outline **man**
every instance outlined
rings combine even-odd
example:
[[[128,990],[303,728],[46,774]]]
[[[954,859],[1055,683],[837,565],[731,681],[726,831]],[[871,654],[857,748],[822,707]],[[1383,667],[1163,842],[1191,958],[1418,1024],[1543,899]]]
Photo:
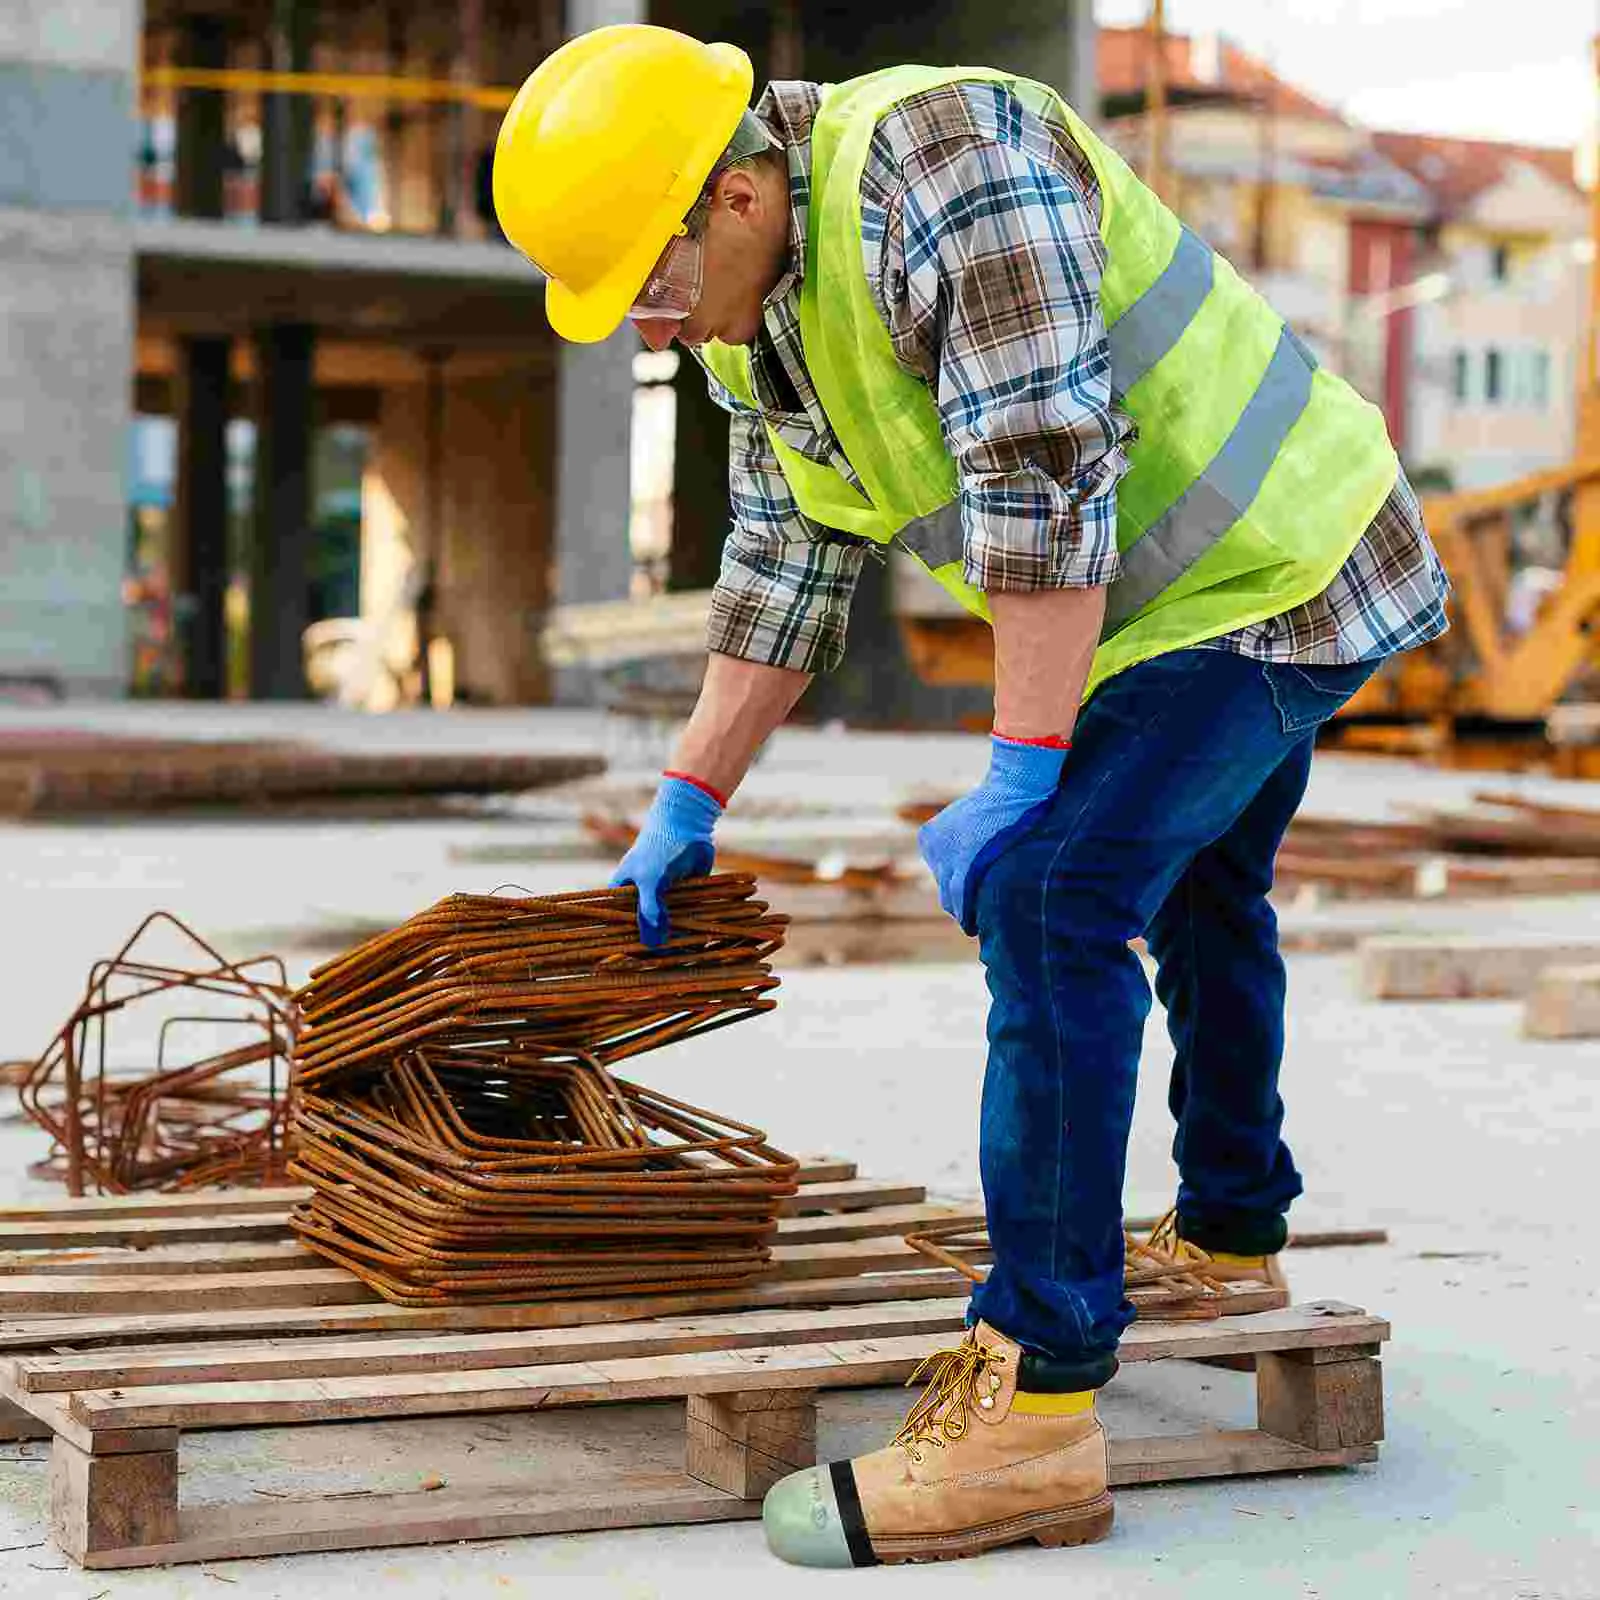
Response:
[[[1181,1180],[1172,1234],[1231,1275],[1276,1283],[1287,1209],[1302,1185],[1280,1136],[1284,977],[1268,895],[1277,846],[1305,788],[1315,733],[1386,657],[1443,631],[1446,584],[1378,412],[1325,370],[1221,257],[1188,232],[1050,89],[1001,72],[904,67],[834,86],[776,84],[747,112],[752,70],[740,51],[653,28],[619,26],[574,39],[533,73],[502,125],[493,178],[506,234],[548,274],[548,314],[558,334],[593,341],[631,318],[650,348],[688,347],[731,414],[731,530],[713,603],[706,684],[618,883],[636,884],[643,941],[667,937],[662,889],[711,865],[713,827],[762,742],[841,651],[850,592],[863,559],[887,543],[910,551],[995,632],[995,714],[989,775],[925,827],[919,839],[947,910],[978,938],[992,996],[979,1151],[995,1266],[974,1293],[968,1339],[933,1358],[929,1387],[889,1447],[780,1482],[764,1508],[769,1543],[789,1561],[838,1566],[965,1555],[1010,1542],[1087,1543],[1111,1529],[1104,1442],[1093,1408],[1132,1312],[1123,1292],[1121,1189],[1148,986],[1129,940],[1147,937],[1177,1054],[1170,1091]]]

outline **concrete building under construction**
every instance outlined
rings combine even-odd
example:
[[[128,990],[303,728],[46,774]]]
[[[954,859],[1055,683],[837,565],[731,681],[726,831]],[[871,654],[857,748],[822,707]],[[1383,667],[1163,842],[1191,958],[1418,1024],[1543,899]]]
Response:
[[[671,548],[646,551],[672,588],[709,584],[726,524],[725,432],[695,370],[641,364],[631,329],[592,349],[560,345],[544,320],[538,275],[500,239],[488,193],[489,156],[506,92],[565,37],[604,23],[643,19],[743,45],[764,77],[838,78],[899,60],[983,61],[1044,77],[1083,104],[1092,72],[1090,5],[987,9],[949,0],[862,10],[830,0],[456,0],[145,0],[8,0],[0,26],[0,405],[0,688],[43,693],[303,697],[320,661],[337,659],[370,705],[442,693],[489,704],[536,702],[557,692],[539,644],[552,605],[625,598],[633,581],[630,441],[635,413],[668,419]],[[888,583],[875,574],[859,595],[851,673],[831,693],[891,715],[899,666]]]

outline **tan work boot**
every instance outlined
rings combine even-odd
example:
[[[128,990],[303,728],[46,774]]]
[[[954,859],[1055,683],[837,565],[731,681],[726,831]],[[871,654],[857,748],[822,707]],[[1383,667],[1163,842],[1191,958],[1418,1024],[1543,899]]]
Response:
[[[1288,1293],[1288,1285],[1279,1254],[1246,1255],[1207,1250],[1184,1239],[1179,1232],[1177,1210],[1174,1206],[1153,1228],[1146,1242],[1153,1249],[1170,1252],[1179,1263],[1194,1267],[1204,1274],[1220,1282],[1252,1283]]]
[[[958,1558],[1029,1539],[1046,1546],[1085,1544],[1107,1537],[1113,1524],[1105,1439],[1094,1409],[1094,1391],[1043,1394],[1018,1391],[1021,1348],[981,1321],[958,1347],[935,1352],[912,1377],[928,1376],[926,1389],[889,1446],[872,1454],[795,1473],[780,1481],[767,1495],[762,1516],[770,1549],[786,1561],[810,1567],[845,1567]]]

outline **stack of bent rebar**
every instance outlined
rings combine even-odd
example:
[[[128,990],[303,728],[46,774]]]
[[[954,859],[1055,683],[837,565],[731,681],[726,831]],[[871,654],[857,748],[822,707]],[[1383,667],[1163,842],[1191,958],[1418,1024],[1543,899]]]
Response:
[[[671,940],[655,951],[638,943],[632,889],[532,898],[456,895],[316,970],[299,995],[295,1176],[313,1188],[291,1223],[308,1247],[348,1267],[391,1302],[415,1305],[584,1297],[732,1285],[766,1268],[779,1200],[795,1192],[796,1161],[769,1146],[763,1132],[614,1076],[617,1061],[771,1010],[776,983],[767,960],[782,942],[784,922],[753,896],[753,878],[722,875],[688,881],[667,893]]]

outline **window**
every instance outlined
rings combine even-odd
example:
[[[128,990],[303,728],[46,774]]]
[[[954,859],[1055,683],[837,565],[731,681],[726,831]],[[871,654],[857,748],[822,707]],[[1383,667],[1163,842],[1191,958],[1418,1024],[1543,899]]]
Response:
[[[1484,379],[1484,401],[1488,404],[1497,404],[1502,400],[1504,392],[1504,357],[1501,351],[1492,347],[1486,351]]]
[[[1454,355],[1453,366],[1453,392],[1455,400],[1459,403],[1464,403],[1469,399],[1470,381],[1470,356],[1465,350],[1457,350]]]
[[[1530,352],[1528,386],[1530,405],[1542,411],[1548,407],[1550,386],[1550,353],[1544,349],[1536,349]]]
[[[1511,251],[1507,244],[1498,244],[1492,247],[1491,256],[1491,277],[1496,284],[1504,284],[1509,281],[1511,268]]]

